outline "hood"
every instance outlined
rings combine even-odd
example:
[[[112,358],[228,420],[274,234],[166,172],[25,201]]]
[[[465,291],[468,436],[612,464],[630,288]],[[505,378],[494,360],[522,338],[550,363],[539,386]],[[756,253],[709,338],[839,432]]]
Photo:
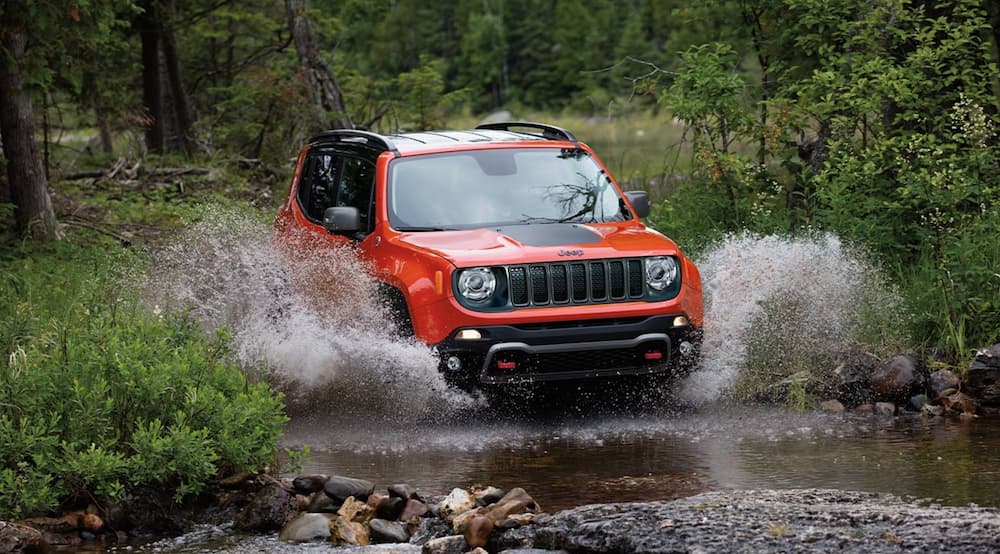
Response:
[[[660,254],[674,254],[678,252],[676,244],[661,234],[637,223],[616,224],[532,224],[465,230],[403,233],[394,240],[404,245],[433,253],[446,259],[456,266],[495,265],[623,257]]]

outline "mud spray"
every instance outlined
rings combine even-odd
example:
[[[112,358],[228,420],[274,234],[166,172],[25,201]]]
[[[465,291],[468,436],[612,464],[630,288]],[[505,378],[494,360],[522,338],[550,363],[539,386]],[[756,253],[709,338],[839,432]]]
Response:
[[[233,335],[234,360],[249,373],[267,379],[287,393],[293,409],[407,421],[442,416],[482,404],[482,400],[448,387],[440,376],[433,351],[425,345],[397,338],[365,268],[349,248],[324,252],[322,256],[296,262],[299,273],[312,281],[298,287],[290,286],[287,262],[272,242],[272,226],[246,215],[214,209],[169,244],[155,251],[144,294],[151,308],[189,310],[208,333],[224,325]],[[828,348],[853,339],[859,324],[858,315],[874,305],[890,311],[897,304],[872,267],[830,235],[801,239],[743,235],[726,238],[698,260],[704,282],[706,316],[703,366],[682,384],[682,399],[696,404],[716,400],[725,393],[743,372],[756,341],[774,345],[785,354]],[[310,295],[297,294],[296,288],[309,289]]]

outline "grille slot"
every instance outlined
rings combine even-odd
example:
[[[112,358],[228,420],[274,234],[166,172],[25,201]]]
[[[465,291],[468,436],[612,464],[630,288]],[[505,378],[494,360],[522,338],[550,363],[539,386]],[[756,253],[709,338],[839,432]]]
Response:
[[[643,263],[641,259],[630,258],[626,259],[596,260],[585,262],[561,263],[557,262],[507,267],[511,303],[517,307],[541,306],[566,303],[577,304],[605,303],[643,298],[644,291]]]

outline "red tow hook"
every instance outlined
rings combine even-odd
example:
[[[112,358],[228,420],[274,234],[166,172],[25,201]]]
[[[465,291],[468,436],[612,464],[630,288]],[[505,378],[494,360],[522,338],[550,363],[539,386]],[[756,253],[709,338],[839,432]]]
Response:
[[[496,365],[498,369],[507,370],[516,369],[516,362],[512,361],[507,361],[497,360]]]
[[[658,351],[652,351],[644,353],[644,358],[647,360],[659,360],[663,358],[663,353]]]

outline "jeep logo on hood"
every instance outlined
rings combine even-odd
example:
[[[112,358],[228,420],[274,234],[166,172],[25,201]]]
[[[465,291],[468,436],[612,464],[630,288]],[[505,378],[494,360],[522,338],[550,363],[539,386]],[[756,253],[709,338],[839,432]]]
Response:
[[[584,255],[584,251],[580,249],[576,249],[568,250],[563,249],[558,251],[558,256],[564,257],[569,256],[580,256]]]

